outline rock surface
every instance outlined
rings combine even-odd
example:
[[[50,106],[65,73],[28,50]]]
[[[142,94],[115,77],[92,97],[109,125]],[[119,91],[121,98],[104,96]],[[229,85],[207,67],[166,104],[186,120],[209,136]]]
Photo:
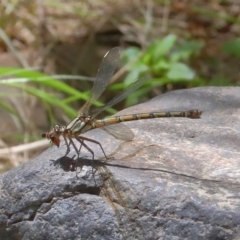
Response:
[[[240,133],[240,88],[229,87],[223,88],[208,87],[185,90],[174,91],[155,98],[147,102],[122,111],[121,114],[157,111],[198,109],[203,111],[202,119],[172,118],[142,120],[124,123],[133,130],[135,137],[133,141],[124,142],[117,140],[99,129],[87,132],[84,136],[92,138],[100,142],[107,154],[115,158],[104,162],[96,160],[91,161],[91,154],[83,149],[77,163],[83,169],[77,173],[69,170],[73,161],[72,158],[76,153],[73,148],[67,158],[63,158],[67,146],[62,145],[59,149],[55,147],[50,148],[35,159],[12,170],[1,176],[0,181],[0,239],[8,240],[29,239],[39,240],[46,239],[152,239],[177,240],[184,239],[195,240],[200,239],[223,240],[240,239]],[[92,144],[88,144],[94,151],[96,159],[102,158],[102,153],[98,146]],[[96,170],[92,170],[92,164]]]

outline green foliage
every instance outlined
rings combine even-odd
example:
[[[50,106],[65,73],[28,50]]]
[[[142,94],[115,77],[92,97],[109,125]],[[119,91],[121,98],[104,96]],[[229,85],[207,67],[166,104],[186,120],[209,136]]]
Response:
[[[208,83],[209,86],[227,86],[231,85],[233,86],[234,84],[230,82],[231,81],[227,78],[225,78],[221,76],[214,76]]]
[[[36,71],[26,69],[4,68],[0,68],[0,76],[5,77],[11,75],[17,78],[12,78],[0,81],[0,85],[6,85],[21,89],[27,93],[38,98],[45,103],[52,104],[53,106],[57,106],[64,110],[65,113],[70,117],[76,116],[76,111],[63,101],[52,94],[47,92],[45,88],[41,88],[39,86],[43,87],[43,86],[47,87],[63,92],[74,95],[78,95],[78,97],[86,98],[87,97],[83,95],[63,82],[59,81],[44,74]],[[27,84],[27,82],[38,83],[39,85],[33,85]]]
[[[195,71],[184,62],[190,61],[191,58],[199,54],[203,46],[203,43],[195,41],[191,41],[182,43],[178,43],[176,35],[171,34],[161,39],[154,42],[141,54],[141,50],[135,47],[131,47],[125,50],[123,54],[125,62],[134,62],[128,68],[129,72],[124,83],[128,83],[142,76],[147,74],[151,75],[153,79],[145,84],[144,89],[142,91],[142,95],[150,91],[152,87],[175,83],[194,81],[195,77]],[[132,94],[130,99],[127,100],[129,104],[136,104],[136,95]]]
[[[57,107],[61,109],[64,113],[67,116],[71,119],[77,115],[77,110],[71,107],[69,104],[78,100],[82,100],[86,101],[88,99],[89,91],[82,92],[70,86],[64,82],[56,79],[52,77],[37,71],[27,69],[9,68],[0,68],[0,77],[3,79],[0,81],[0,85],[5,85],[17,88],[22,90],[26,93],[35,97],[41,100],[45,105],[48,111],[51,121],[53,118],[51,107]],[[0,107],[3,108],[11,114],[15,115],[22,123],[23,121],[17,111],[9,104],[4,102],[5,95],[2,93],[0,96]],[[98,106],[103,105],[97,101],[95,104]],[[115,112],[112,108],[108,112],[113,113]],[[67,96],[64,98],[59,96],[61,93],[61,96]],[[11,76],[11,78],[8,77]]]
[[[236,39],[232,39],[224,43],[222,47],[222,50],[226,53],[232,56],[237,57],[239,58],[240,56],[240,38],[234,38]]]

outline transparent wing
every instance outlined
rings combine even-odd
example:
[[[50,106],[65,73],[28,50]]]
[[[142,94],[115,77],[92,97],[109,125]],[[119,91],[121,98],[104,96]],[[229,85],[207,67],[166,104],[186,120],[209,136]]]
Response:
[[[120,49],[119,47],[115,47],[107,52],[103,58],[99,68],[97,74],[92,90],[88,99],[79,112],[82,113],[88,113],[90,107],[93,103],[95,101],[99,98],[107,86],[115,71],[117,67],[120,57]]]
[[[99,108],[95,111],[93,112],[92,116],[95,117],[100,113],[106,109],[110,107],[111,107],[124,99],[132,93],[142,85],[149,79],[151,78],[151,77],[147,75],[147,76],[141,78],[135,81],[128,86],[124,91],[117,95],[104,106]]]
[[[101,129],[107,132],[107,133],[120,140],[132,140],[134,138],[134,134],[131,129],[124,124],[122,123],[118,123],[116,124],[102,127]]]

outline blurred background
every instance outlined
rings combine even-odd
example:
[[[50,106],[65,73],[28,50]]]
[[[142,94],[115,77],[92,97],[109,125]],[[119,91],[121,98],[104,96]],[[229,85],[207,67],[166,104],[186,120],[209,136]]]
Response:
[[[116,46],[121,46],[121,62],[107,89],[99,100],[97,106],[110,100],[120,91],[124,89],[133,81],[147,74],[152,77],[140,89],[112,109],[108,110],[103,116],[109,115],[129,106],[145,101],[171,90],[204,86],[238,86],[240,79],[239,61],[240,55],[240,0],[234,0],[171,0],[80,0],[54,0],[50,1],[38,0],[2,0],[0,7],[0,160],[0,173],[29,160],[41,152],[49,146],[49,141],[41,139],[41,134],[51,129],[56,123],[65,125],[77,115],[79,109],[87,99],[102,58],[108,50]]]

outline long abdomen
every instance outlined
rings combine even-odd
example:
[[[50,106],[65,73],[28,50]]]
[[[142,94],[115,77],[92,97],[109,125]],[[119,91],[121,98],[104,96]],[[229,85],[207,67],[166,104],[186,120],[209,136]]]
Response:
[[[200,118],[202,112],[198,110],[190,110],[188,111],[181,111],[161,112],[154,112],[148,113],[134,114],[130,115],[114,116],[110,117],[94,121],[93,126],[93,128],[106,126],[107,125],[115,124],[121,122],[138,120],[143,119],[157,118],[176,117],[185,117],[195,119]]]

